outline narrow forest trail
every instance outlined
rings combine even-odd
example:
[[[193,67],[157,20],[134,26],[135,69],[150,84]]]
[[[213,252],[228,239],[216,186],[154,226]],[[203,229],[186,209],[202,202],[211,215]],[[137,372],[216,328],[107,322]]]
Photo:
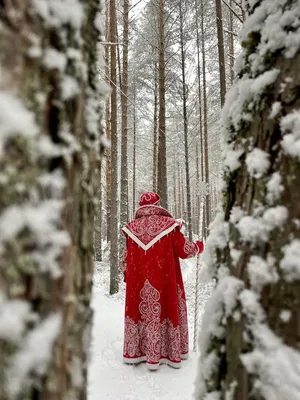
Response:
[[[192,259],[182,262],[182,269],[186,290],[188,306],[190,333],[190,356],[188,360],[183,362],[181,370],[175,370],[166,365],[161,365],[159,370],[155,372],[148,371],[145,365],[131,366],[123,364],[122,360],[124,309],[124,284],[121,285],[120,292],[112,297],[107,295],[108,290],[109,274],[108,262],[97,263],[94,281],[93,307],[95,314],[92,338],[91,359],[89,371],[89,400],[100,400],[104,399],[125,400],[190,400],[194,389],[193,385],[197,368],[198,354],[192,352],[192,347],[194,308],[195,276],[196,260]],[[201,305],[200,316],[203,311],[203,307],[209,296],[210,286],[201,287]]]

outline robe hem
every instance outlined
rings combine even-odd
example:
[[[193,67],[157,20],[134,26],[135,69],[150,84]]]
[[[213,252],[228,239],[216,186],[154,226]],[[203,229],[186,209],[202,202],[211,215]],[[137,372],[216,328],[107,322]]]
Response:
[[[123,357],[123,359],[124,363],[134,365],[132,364],[137,364],[142,362],[146,362],[146,365],[148,369],[153,370],[157,370],[161,364],[166,364],[176,369],[180,369],[181,367],[181,361],[175,362],[170,360],[166,358],[161,358],[158,363],[149,363],[147,362],[147,358],[146,356],[143,356],[135,358],[131,358]],[[187,360],[188,358],[188,353],[181,355],[181,360]]]
[[[175,227],[179,226],[180,225],[176,222],[170,227],[162,232],[153,239],[147,244],[145,244],[132,233],[127,227],[123,227],[122,230],[138,245],[144,250],[146,251],[151,248],[154,244],[169,233],[175,229]]]

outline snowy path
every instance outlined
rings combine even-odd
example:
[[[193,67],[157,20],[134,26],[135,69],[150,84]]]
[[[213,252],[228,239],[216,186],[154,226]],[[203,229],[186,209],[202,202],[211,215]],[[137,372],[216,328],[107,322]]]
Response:
[[[124,285],[118,295],[111,297],[107,295],[108,270],[104,263],[98,263],[95,278],[95,283],[93,303],[95,314],[93,332],[92,357],[89,372],[89,400],[100,400],[104,399],[125,400],[192,400],[193,384],[195,378],[198,355],[191,351],[189,360],[183,362],[181,370],[175,370],[166,365],[161,365],[158,371],[148,371],[144,363],[137,366],[124,365],[122,360],[124,308]],[[190,348],[192,348],[192,330],[194,289],[195,261],[187,260],[182,267],[186,289],[189,311],[190,333]],[[203,302],[207,299],[210,290],[204,290],[202,294]]]

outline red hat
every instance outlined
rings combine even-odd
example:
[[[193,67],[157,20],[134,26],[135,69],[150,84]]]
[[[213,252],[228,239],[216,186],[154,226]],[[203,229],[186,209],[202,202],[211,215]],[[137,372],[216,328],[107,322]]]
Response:
[[[160,196],[157,194],[153,192],[144,192],[140,197],[139,205],[141,206],[150,205],[158,205],[160,200]]]

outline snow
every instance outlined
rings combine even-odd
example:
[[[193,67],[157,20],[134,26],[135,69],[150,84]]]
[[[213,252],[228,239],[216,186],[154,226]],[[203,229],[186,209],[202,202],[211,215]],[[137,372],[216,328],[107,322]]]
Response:
[[[249,174],[253,177],[258,179],[262,177],[268,170],[270,166],[269,155],[268,153],[258,148],[254,148],[252,151],[247,154],[246,159],[246,163]]]
[[[193,385],[196,375],[196,369],[198,354],[191,351],[189,359],[183,362],[181,369],[177,370],[162,364],[157,372],[149,371],[143,363],[137,366],[124,364],[122,355],[123,345],[124,301],[124,284],[121,283],[120,293],[113,296],[107,295],[109,278],[109,264],[105,258],[104,262],[96,263],[96,272],[94,278],[94,289],[92,305],[95,311],[92,338],[92,357],[89,369],[89,381],[88,400],[106,399],[135,400],[161,400],[165,399],[182,400],[191,400],[193,391]],[[190,349],[192,346],[194,307],[196,259],[190,259],[182,262],[182,271],[186,291],[188,307],[190,338]],[[204,306],[211,292],[211,284],[200,286],[199,316],[201,320]]]
[[[280,314],[280,318],[282,322],[286,323],[289,322],[292,315],[291,311],[289,310],[282,310]]]
[[[241,149],[239,150],[232,150],[228,148],[226,153],[224,162],[224,166],[230,168],[228,169],[232,172],[238,169],[241,165],[240,158],[244,152],[245,151]]]
[[[278,115],[282,108],[282,106],[280,102],[279,101],[272,103],[272,107],[269,117],[269,119],[273,119]]]
[[[216,339],[219,341],[224,338],[225,332],[226,316],[230,316],[237,304],[238,293],[243,290],[244,284],[241,280],[232,276],[228,276],[220,280],[216,288],[214,289],[205,309],[202,324],[202,329],[199,336],[200,360],[198,366],[198,371],[195,391],[197,394],[197,398],[207,398],[202,396],[207,396],[206,391],[206,379],[210,377],[215,369],[218,369],[219,358],[215,351],[211,351],[207,353],[209,341]]]
[[[42,272],[49,271],[53,278],[58,278],[61,274],[60,268],[58,263],[58,259],[63,247],[67,246],[71,242],[66,231],[61,231],[56,228],[59,220],[63,203],[57,200],[48,200],[34,206],[29,205],[7,207],[0,216],[0,243],[14,239],[23,229],[27,227],[35,239],[38,249],[33,252],[34,259],[39,263]]]
[[[240,206],[234,206],[231,210],[230,215],[230,219],[229,219],[231,223],[235,225],[236,224],[240,221],[244,214],[244,212]]]
[[[63,100],[69,100],[76,96],[79,92],[79,88],[77,80],[71,76],[67,75],[64,75],[61,82],[61,91],[62,91],[61,95]]]
[[[237,225],[237,229],[239,230],[241,237],[242,241],[248,241],[253,243],[257,243],[260,241],[267,241],[268,237],[267,230],[264,222],[259,218],[255,218],[251,216],[243,216]]]
[[[282,180],[281,176],[278,172],[274,172],[271,177],[269,181],[267,183],[267,194],[266,198],[269,204],[272,204],[278,200],[279,200],[280,196],[284,189],[282,184]]]
[[[210,225],[210,234],[206,241],[203,256],[203,261],[204,265],[200,273],[200,282],[208,282],[213,276],[215,272],[216,266],[216,250],[225,248],[228,242],[229,232],[229,227],[228,223],[224,221],[224,212],[219,212],[213,221]]]
[[[4,295],[0,291],[0,339],[5,340],[12,342],[17,343],[19,342],[26,327],[27,322],[30,309],[29,303],[25,301],[21,300],[7,300]]]
[[[292,58],[296,53],[300,45],[300,11],[298,6],[298,2],[291,3],[290,7],[282,7],[287,2],[280,0],[263,1],[255,10],[253,14],[245,20],[241,35],[241,41],[247,42],[253,32],[259,32],[261,36],[260,42],[256,51],[251,60],[251,69],[252,73],[260,72],[265,63],[265,59],[268,54],[272,54],[281,49],[286,58]],[[293,31],[288,29],[292,23]]]
[[[66,55],[64,53],[60,52],[53,48],[48,47],[45,51],[44,57],[43,58],[43,62],[45,66],[49,69],[54,69],[58,70],[62,72],[64,71],[67,63]]]
[[[254,388],[257,396],[269,400],[277,399],[288,400],[298,400],[300,397],[300,383],[299,379],[300,373],[300,355],[299,351],[293,349],[285,344],[271,331],[267,325],[263,324],[257,324],[252,331],[255,337],[256,347],[252,352],[241,355],[241,359],[248,372],[253,376],[254,382]]]
[[[282,146],[286,154],[296,158],[300,161],[300,111],[296,110],[282,118],[280,123],[281,129],[283,135]]]
[[[51,359],[53,345],[59,333],[61,325],[62,319],[60,314],[52,314],[39,324],[25,336],[21,348],[13,357],[12,364],[8,371],[9,378],[8,382],[9,386],[9,390],[13,396],[16,396],[20,391],[26,377],[30,372],[34,372],[40,375],[44,374]]]
[[[280,267],[284,275],[284,278],[289,282],[296,281],[300,279],[300,240],[295,238],[290,244],[286,245],[283,249],[283,257],[280,263]]]
[[[84,9],[82,5],[79,0],[64,0],[63,2],[60,0],[33,0],[34,8],[39,15],[51,26],[56,27],[69,23],[73,28],[80,29],[83,22],[84,16]]]
[[[254,104],[259,101],[261,96],[267,87],[274,83],[279,73],[279,69],[272,69],[274,70],[267,71],[255,78],[251,78],[246,73],[243,78],[232,85],[226,96],[226,101],[221,114],[221,120],[225,130],[223,134],[225,142],[228,138],[226,132],[231,124],[237,130],[238,130],[242,121],[251,121],[251,115]],[[246,107],[250,106],[250,108]]]
[[[0,129],[1,133],[0,146],[0,157],[3,155],[4,147],[8,139],[15,136],[19,135],[26,136],[32,138],[37,135],[38,130],[35,121],[34,114],[25,108],[23,104],[20,99],[13,94],[4,91],[0,91]],[[15,116],[18,115],[18,118]]]
[[[266,210],[263,216],[263,219],[267,226],[267,229],[270,231],[276,228],[280,228],[286,222],[288,215],[288,211],[286,207],[284,206],[275,206],[277,207],[272,207]]]
[[[274,267],[274,264],[272,258],[269,258],[267,261],[262,258],[258,256],[251,256],[247,266],[249,277],[251,287],[255,292],[260,293],[263,287],[268,284],[277,282],[279,278],[277,273]]]

